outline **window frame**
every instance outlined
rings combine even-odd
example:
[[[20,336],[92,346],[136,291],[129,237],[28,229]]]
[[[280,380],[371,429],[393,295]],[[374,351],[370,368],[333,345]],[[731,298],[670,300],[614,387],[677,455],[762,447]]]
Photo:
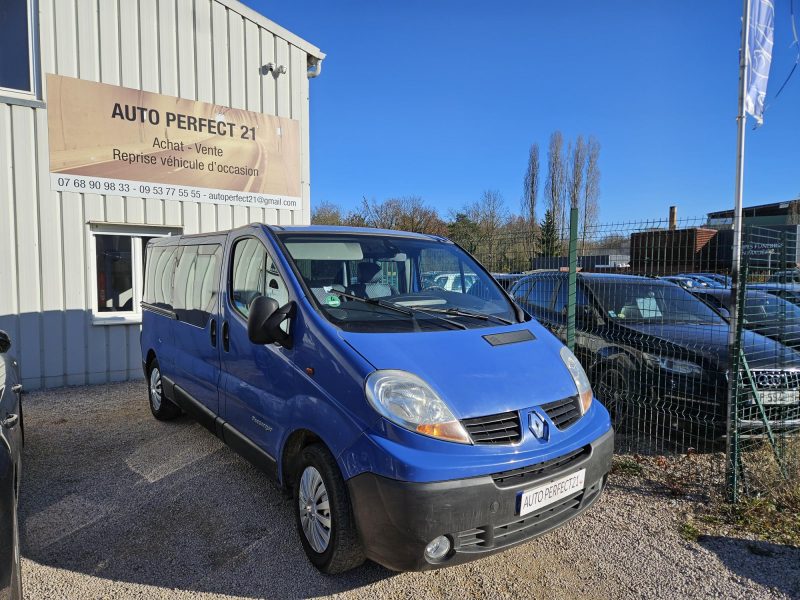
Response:
[[[43,109],[46,105],[42,100],[42,86],[39,35],[39,0],[25,0],[27,5],[28,47],[28,62],[30,82],[30,90],[22,90],[0,86],[0,101],[10,104],[14,104]]]
[[[172,235],[180,235],[182,228],[144,225],[132,226],[90,222],[87,233],[87,274],[89,285],[90,300],[89,304],[93,325],[140,324],[142,320],[142,297],[144,290],[144,283],[143,238],[166,237]],[[98,235],[112,235],[131,238],[132,268],[132,290],[133,298],[131,311],[99,311],[98,296],[97,250],[96,239]]]

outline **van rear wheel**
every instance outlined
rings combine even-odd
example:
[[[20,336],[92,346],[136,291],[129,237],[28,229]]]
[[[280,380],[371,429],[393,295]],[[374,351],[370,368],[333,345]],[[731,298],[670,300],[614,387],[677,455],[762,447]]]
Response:
[[[163,382],[158,361],[154,358],[150,363],[148,371],[148,392],[150,409],[155,418],[161,420],[170,420],[180,415],[180,408],[174,404],[163,395]]]
[[[348,493],[337,464],[328,450],[320,444],[313,444],[303,449],[296,463],[297,467],[294,473],[293,496],[297,529],[305,552],[312,564],[325,574],[336,574],[355,568],[364,562],[365,558],[356,528]]]

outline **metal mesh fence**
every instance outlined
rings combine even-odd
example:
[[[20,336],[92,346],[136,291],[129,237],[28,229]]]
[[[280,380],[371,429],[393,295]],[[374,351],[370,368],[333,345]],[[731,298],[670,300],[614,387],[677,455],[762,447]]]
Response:
[[[520,305],[561,340],[572,346],[591,379],[596,395],[611,412],[617,434],[617,451],[650,457],[691,456],[691,468],[681,470],[682,485],[701,485],[735,497],[738,492],[759,493],[799,477],[800,381],[800,277],[797,262],[797,225],[744,228],[741,284],[734,296],[730,276],[734,235],[729,223],[709,224],[705,218],[671,222],[665,220],[600,225],[549,234],[536,227],[455,240],[481,260]],[[574,249],[574,285],[570,287],[570,240]],[[739,301],[739,319],[731,320],[734,299]]]

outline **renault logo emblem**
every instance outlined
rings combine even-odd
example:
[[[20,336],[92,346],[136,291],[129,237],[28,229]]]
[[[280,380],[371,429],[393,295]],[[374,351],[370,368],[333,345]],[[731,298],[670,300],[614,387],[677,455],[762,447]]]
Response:
[[[529,429],[538,440],[546,441],[549,437],[549,431],[547,423],[537,412],[533,411],[529,413]]]

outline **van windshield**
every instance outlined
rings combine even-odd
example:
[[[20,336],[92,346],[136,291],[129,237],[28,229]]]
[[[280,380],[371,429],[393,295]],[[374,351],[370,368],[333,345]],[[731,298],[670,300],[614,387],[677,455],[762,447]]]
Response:
[[[372,234],[304,233],[286,232],[278,234],[321,313],[340,328],[350,331],[379,332],[439,331],[495,326],[517,322],[515,310],[496,282],[465,253],[453,244],[431,239]]]

